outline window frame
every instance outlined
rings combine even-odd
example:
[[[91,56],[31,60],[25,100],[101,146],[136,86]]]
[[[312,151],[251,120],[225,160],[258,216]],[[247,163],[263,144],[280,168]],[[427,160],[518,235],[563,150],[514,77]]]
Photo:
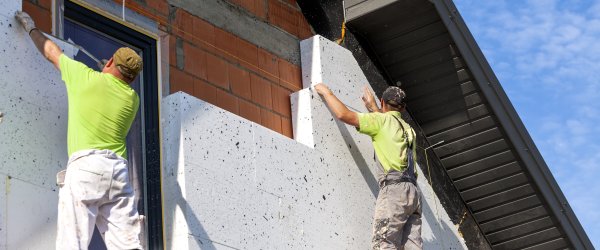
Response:
[[[158,39],[134,29],[70,0],[64,0],[63,7],[58,15],[60,19],[55,26],[62,27],[56,31],[63,35],[63,22],[65,17],[85,25],[140,49],[144,56],[144,61],[142,75],[143,82],[141,88],[143,92],[139,95],[143,98],[144,107],[140,107],[139,112],[142,112],[143,133],[142,138],[143,164],[144,192],[143,196],[146,215],[146,230],[147,249],[163,249],[162,199],[161,184],[161,160],[159,111],[160,107],[160,99],[158,47]]]

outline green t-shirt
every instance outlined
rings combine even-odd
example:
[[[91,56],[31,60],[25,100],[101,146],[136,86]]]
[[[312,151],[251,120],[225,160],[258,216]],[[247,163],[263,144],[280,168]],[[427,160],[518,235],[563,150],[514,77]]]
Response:
[[[125,82],[110,74],[94,71],[83,64],[70,58],[63,54],[59,59],[62,78],[66,85],[69,106],[68,113],[68,126],[67,143],[69,157],[76,151],[87,149],[111,150],[122,157],[127,159],[126,142],[126,136],[135,117],[139,106],[139,98],[136,92]]]
[[[408,141],[416,145],[415,133],[411,126],[402,120],[400,113],[396,111],[389,111],[391,112],[381,113],[376,112],[370,113],[358,113],[359,125],[359,132],[370,136],[378,159],[383,167],[386,174],[391,170],[395,170],[401,172],[405,170],[407,166],[407,150],[408,144],[398,120],[402,123],[408,137]],[[413,156],[416,156],[415,148],[413,145]]]

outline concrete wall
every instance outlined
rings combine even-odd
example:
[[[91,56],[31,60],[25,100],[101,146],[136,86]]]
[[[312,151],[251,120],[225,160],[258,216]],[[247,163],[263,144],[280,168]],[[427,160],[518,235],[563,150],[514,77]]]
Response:
[[[14,12],[21,9],[22,4],[20,0],[3,1],[0,11],[0,34],[2,34],[0,65],[3,72],[0,82],[1,93],[0,102],[0,110],[3,114],[0,124],[0,249],[53,249],[56,229],[56,215],[58,192],[54,174],[66,166],[67,153],[65,140],[66,136],[67,106],[66,91],[58,71],[38,52],[28,35],[14,19]],[[64,44],[60,44],[71,57],[76,52],[73,48]]]
[[[312,90],[306,88],[292,95],[295,140],[284,137],[265,128],[184,93],[174,94],[163,100],[162,115],[164,146],[164,191],[165,217],[168,248],[177,249],[289,249],[367,249],[370,245],[372,213],[378,189],[373,175],[375,164],[369,137],[358,134],[355,129],[336,121],[322,101]],[[327,83],[343,102],[355,109],[364,111],[359,98],[365,78],[350,52],[318,36],[302,42],[301,48],[304,88],[322,80]],[[425,180],[425,174],[420,174],[418,183],[424,197],[423,214],[423,236],[426,249],[466,249],[464,242]]]

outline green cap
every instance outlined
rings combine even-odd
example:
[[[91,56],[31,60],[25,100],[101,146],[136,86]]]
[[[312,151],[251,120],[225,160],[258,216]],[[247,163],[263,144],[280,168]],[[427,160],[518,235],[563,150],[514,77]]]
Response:
[[[113,56],[113,60],[118,69],[124,76],[128,78],[133,79],[138,75],[142,68],[143,63],[141,57],[133,50],[127,47],[122,47],[115,52]]]

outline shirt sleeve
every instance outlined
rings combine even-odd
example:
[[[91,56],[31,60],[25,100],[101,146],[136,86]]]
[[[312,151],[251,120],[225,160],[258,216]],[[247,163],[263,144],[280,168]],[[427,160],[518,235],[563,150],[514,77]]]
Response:
[[[374,137],[376,136],[381,128],[383,121],[383,115],[380,113],[372,112],[374,113],[358,113],[359,125],[358,132],[369,135],[369,136]]]
[[[93,70],[82,63],[77,61],[70,58],[63,53],[59,58],[59,63],[62,80],[64,81],[67,87],[69,87],[75,84],[81,84],[86,83],[93,73],[98,73]]]

